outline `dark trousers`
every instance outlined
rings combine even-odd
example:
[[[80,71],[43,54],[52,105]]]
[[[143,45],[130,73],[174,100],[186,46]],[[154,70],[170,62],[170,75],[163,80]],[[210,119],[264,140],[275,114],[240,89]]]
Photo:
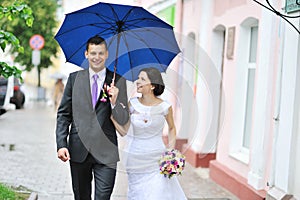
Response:
[[[95,188],[95,200],[109,200],[114,187],[116,172],[116,168],[117,162],[109,165],[100,164],[94,159],[92,155],[89,154],[86,159],[83,163],[79,163],[70,161],[71,172],[73,189],[75,200],[91,200],[91,184],[94,174]]]

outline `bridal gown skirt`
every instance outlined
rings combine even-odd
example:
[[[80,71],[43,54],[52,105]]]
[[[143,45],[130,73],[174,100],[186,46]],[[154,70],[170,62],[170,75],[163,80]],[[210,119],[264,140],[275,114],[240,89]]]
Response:
[[[127,136],[128,140],[128,144],[125,151],[125,156],[126,168],[128,176],[128,200],[187,200],[176,176],[174,176],[170,179],[161,174],[159,168],[159,160],[162,154],[166,149],[162,139],[162,135],[165,122],[165,116],[167,115],[170,104],[165,101],[156,106],[145,106],[140,103],[137,98],[135,98],[130,100],[131,108],[130,107],[131,117],[131,125]]]
[[[176,176],[169,178],[163,176],[165,175],[160,174],[159,165],[159,160],[161,155],[165,150],[162,142],[152,146],[151,150],[147,146],[145,141],[142,142],[135,140],[130,152],[127,157],[127,163],[128,185],[128,200],[160,200],[158,199],[167,200],[187,200]],[[157,147],[157,146],[162,148],[153,149],[153,147]],[[139,146],[136,144],[140,142]]]

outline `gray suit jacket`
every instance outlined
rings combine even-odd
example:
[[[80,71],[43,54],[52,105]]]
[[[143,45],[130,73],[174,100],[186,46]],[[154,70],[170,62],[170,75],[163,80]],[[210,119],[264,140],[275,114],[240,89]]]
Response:
[[[116,105],[113,110],[108,97],[106,102],[101,102],[102,90],[96,106],[94,110],[92,105],[89,75],[89,70],[83,70],[77,72],[71,73],[69,77],[65,88],[63,97],[57,113],[56,138],[57,146],[57,150],[63,147],[68,148],[70,153],[71,161],[76,162],[83,162],[89,153],[91,153],[97,161],[104,164],[113,163],[119,161],[117,137],[115,128],[110,118],[111,114],[121,124],[125,124],[129,119],[129,114],[127,104],[127,95],[126,80],[122,77],[116,74],[115,85],[120,89]],[[113,77],[113,73],[107,69],[106,72],[105,84],[110,85]]]

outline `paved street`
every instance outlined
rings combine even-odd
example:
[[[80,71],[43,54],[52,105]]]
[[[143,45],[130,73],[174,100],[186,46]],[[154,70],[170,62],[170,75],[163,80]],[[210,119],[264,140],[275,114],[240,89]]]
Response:
[[[6,183],[15,186],[21,186],[38,193],[39,200],[72,200],[72,195],[68,163],[63,163],[56,158],[55,136],[54,131],[56,115],[53,108],[44,102],[37,102],[29,99],[23,110],[12,110],[1,116],[0,117],[0,182]],[[186,194],[191,199],[237,199],[225,190],[221,188],[208,178],[208,171],[205,169],[196,169],[188,165],[184,173],[179,179]],[[120,163],[115,188],[113,195],[112,200],[126,200],[127,182],[122,163]],[[122,145],[122,138],[119,143]]]

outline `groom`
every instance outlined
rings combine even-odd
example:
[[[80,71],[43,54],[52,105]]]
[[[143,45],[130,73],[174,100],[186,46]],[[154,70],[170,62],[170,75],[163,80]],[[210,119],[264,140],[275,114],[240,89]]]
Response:
[[[109,200],[114,186],[117,162],[119,161],[117,138],[115,127],[110,119],[111,113],[118,123],[122,125],[128,121],[129,115],[127,106],[127,92],[125,79],[116,74],[115,85],[111,84],[114,73],[105,68],[105,62],[108,57],[108,52],[106,43],[102,37],[94,36],[87,41],[85,55],[89,63],[89,69],[78,71],[70,74],[65,88],[63,97],[57,113],[56,137],[58,158],[65,162],[69,160],[71,172],[73,189],[75,200],[91,200],[91,182],[94,177],[95,184],[95,200]]]

